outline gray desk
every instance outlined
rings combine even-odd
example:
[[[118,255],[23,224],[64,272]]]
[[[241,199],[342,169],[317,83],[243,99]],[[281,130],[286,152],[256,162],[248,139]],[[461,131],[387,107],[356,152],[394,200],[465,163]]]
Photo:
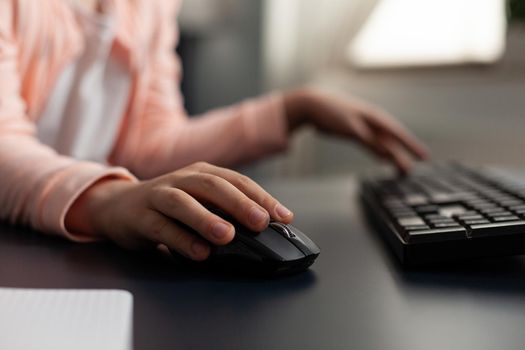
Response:
[[[137,257],[108,245],[79,245],[45,237],[22,230],[4,227],[0,228],[0,285],[15,287],[120,288],[130,290],[134,296],[135,349],[359,349],[409,350],[414,349],[522,349],[525,345],[525,258],[508,258],[477,262],[454,268],[428,271],[403,271],[378,239],[366,228],[357,205],[354,182],[349,178],[326,178],[267,184],[267,188],[296,211],[296,225],[309,234],[322,248],[321,256],[309,272],[289,278],[274,280],[243,280],[183,273],[161,259]]]

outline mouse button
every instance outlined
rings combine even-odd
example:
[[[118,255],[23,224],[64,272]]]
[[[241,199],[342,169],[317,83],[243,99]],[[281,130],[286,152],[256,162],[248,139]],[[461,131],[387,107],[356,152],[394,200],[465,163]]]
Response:
[[[269,226],[281,234],[285,237],[300,250],[307,256],[319,254],[320,250],[314,242],[310,240],[307,236],[296,228],[291,225],[287,225],[282,223],[276,222],[271,222]]]
[[[279,222],[273,221],[269,223],[269,226],[283,235],[288,238],[292,238],[296,235],[292,232],[290,231],[286,225]]]
[[[270,250],[275,254],[276,254],[283,260],[295,260],[304,258],[303,252],[285,238],[279,233],[272,229],[267,229],[262,232],[254,236],[252,239]]]
[[[256,261],[260,261],[262,260],[260,256],[256,254],[244,244],[244,243],[237,239],[233,239],[235,240],[230,243],[223,246],[214,246],[212,253],[214,257],[220,258],[233,256],[238,257],[249,260]]]
[[[291,240],[294,244],[298,245],[298,248],[302,250],[305,255],[316,255],[320,253],[320,249],[311,239],[298,229],[291,225],[287,225],[287,227],[294,236],[290,236]]]

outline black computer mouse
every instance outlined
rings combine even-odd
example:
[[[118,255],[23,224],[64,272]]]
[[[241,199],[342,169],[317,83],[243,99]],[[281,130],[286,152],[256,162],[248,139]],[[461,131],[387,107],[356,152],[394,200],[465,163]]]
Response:
[[[275,222],[270,222],[269,226],[262,232],[253,232],[230,217],[222,216],[235,226],[235,237],[229,244],[221,246],[212,245],[210,255],[205,261],[194,261],[184,257],[172,251],[172,255],[182,264],[192,269],[203,270],[230,274],[257,275],[280,275],[297,273],[306,270],[314,261],[320,253],[319,247],[307,236],[292,225]]]

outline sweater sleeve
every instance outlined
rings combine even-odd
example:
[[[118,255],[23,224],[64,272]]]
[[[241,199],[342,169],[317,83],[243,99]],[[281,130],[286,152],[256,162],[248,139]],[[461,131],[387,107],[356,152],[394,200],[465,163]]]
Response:
[[[118,164],[124,165],[140,177],[149,178],[171,171],[197,161],[204,161],[223,166],[230,166],[249,161],[283,150],[287,148],[287,128],[282,96],[276,92],[256,98],[248,99],[235,105],[213,110],[202,115],[189,118],[184,110],[179,85],[181,73],[179,60],[174,51],[178,34],[176,19],[177,6],[172,2],[156,1],[158,10],[154,22],[156,27],[151,42],[148,61],[142,76],[147,80],[147,90],[141,102],[140,123],[134,124],[141,128],[135,134],[140,135],[134,144],[139,146],[132,152],[124,148],[117,151]]]
[[[66,230],[64,220],[69,207],[80,194],[93,183],[104,177],[112,176],[137,181],[126,169],[116,167],[110,168],[94,163],[77,161],[71,158],[58,155],[54,150],[42,144],[36,139],[34,122],[30,121],[26,113],[26,106],[20,91],[21,82],[17,65],[18,48],[14,34],[12,1],[0,1],[0,181],[0,219],[15,224],[29,226],[37,230],[52,234],[61,235],[76,241],[90,241],[96,238],[83,236]]]

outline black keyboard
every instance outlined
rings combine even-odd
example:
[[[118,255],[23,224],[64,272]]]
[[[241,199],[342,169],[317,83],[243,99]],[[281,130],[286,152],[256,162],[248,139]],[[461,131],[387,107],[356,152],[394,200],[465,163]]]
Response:
[[[386,178],[364,179],[361,188],[361,197],[370,222],[388,243],[404,265],[416,265],[506,255],[525,254],[525,180],[496,169],[480,168],[473,168],[457,164],[426,164],[405,178]]]

